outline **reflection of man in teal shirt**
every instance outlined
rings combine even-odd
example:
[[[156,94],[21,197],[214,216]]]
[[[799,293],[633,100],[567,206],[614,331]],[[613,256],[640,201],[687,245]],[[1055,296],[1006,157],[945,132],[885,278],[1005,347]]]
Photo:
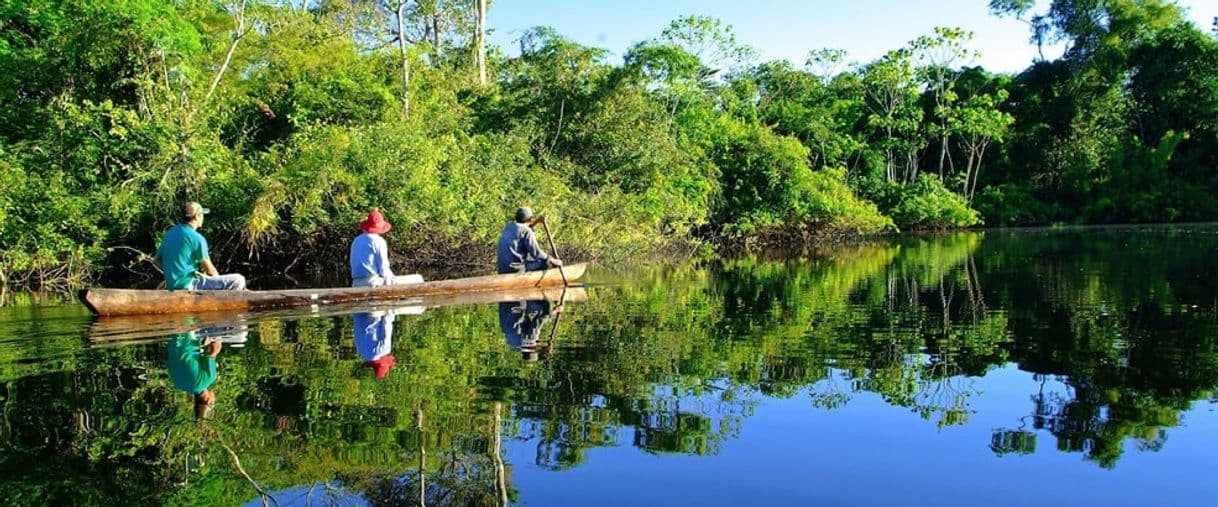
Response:
[[[170,339],[168,350],[168,367],[170,379],[175,387],[194,395],[196,417],[204,418],[215,401],[215,393],[209,388],[218,377],[216,358],[221,349],[221,343],[217,340],[211,340],[204,344],[196,336],[194,332],[176,334]]]

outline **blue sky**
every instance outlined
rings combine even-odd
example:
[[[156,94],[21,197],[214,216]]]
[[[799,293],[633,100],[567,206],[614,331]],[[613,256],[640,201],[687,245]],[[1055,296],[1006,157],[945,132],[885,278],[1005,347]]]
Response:
[[[633,44],[655,36],[673,19],[690,14],[713,16],[733,26],[738,40],[756,48],[763,60],[787,59],[800,66],[810,50],[827,47],[845,49],[853,61],[866,62],[900,46],[938,26],[959,26],[976,32],[972,48],[983,53],[977,63],[995,71],[1017,71],[1026,67],[1035,55],[1035,49],[1028,41],[1029,32],[1026,24],[1010,18],[997,18],[989,14],[986,0],[568,0],[493,0],[488,16],[491,42],[505,48],[509,54],[517,53],[515,41],[524,30],[537,25],[551,26],[566,36],[586,45],[607,48],[618,58]],[[1207,31],[1218,12],[1218,0],[1185,0],[1178,2],[1189,9],[1189,17]],[[1060,49],[1046,49],[1046,56],[1052,58],[1060,55]]]

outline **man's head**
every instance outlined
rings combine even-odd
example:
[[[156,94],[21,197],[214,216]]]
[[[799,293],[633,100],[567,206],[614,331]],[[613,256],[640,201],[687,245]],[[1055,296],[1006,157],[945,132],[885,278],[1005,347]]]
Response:
[[[383,234],[389,231],[392,226],[383,216],[381,212],[377,210],[372,210],[364,221],[360,222],[359,226],[362,231],[366,233],[377,234]]]
[[[387,354],[374,360],[366,361],[365,366],[371,369],[374,373],[377,380],[381,380],[385,378],[387,374],[392,368],[396,362],[395,357],[391,354]]]
[[[201,206],[198,202],[188,201],[183,205],[181,214],[182,222],[197,226],[202,224],[204,215],[208,214],[210,210]]]
[[[526,223],[530,222],[533,218],[533,213],[530,207],[521,207],[516,210],[515,217],[515,223]]]

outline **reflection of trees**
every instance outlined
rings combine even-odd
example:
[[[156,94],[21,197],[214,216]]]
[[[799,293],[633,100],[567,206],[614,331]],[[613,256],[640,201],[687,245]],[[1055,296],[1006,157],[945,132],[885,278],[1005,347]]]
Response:
[[[433,456],[432,461],[438,463],[438,469],[427,468],[425,444],[418,441],[418,454],[420,458],[417,468],[402,474],[374,475],[348,481],[358,484],[364,498],[374,505],[441,505],[507,505],[511,500],[510,477],[501,456],[502,403],[494,403],[492,417],[485,419],[485,435],[463,435],[456,444]],[[416,426],[422,431],[424,415],[420,410],[416,414]]]
[[[1204,399],[1218,381],[1218,365],[1212,333],[1213,316],[1194,313],[1166,314],[1158,306],[1141,304],[1125,315],[1082,322],[1076,317],[1071,325],[1057,328],[1066,336],[1041,343],[1038,357],[1053,359],[1039,368],[1052,369],[1058,364],[1069,373],[1060,376],[1071,392],[1070,396],[1039,394],[1033,397],[1034,428],[1047,430],[1057,438],[1059,450],[1081,452],[1105,467],[1113,467],[1123,452],[1123,441],[1133,438],[1143,450],[1158,450],[1167,436],[1164,429],[1180,424],[1180,413],[1188,409],[1193,400]],[[1090,344],[1087,348],[1076,348],[1075,343]]]
[[[910,240],[900,245],[900,251],[852,287],[824,297],[856,303],[834,312],[811,316],[807,325],[825,347],[810,358],[813,363],[835,367],[820,375],[824,380],[811,384],[813,405],[831,408],[844,405],[852,394],[863,391],[874,392],[893,405],[908,407],[926,419],[936,418],[939,425],[962,424],[968,417],[967,401],[976,391],[962,375],[983,373],[1002,352],[996,345],[1005,339],[1002,316],[986,313],[971,255],[979,243],[979,235],[965,234],[930,240]]]
[[[919,351],[922,333],[904,329],[885,337],[868,332],[869,307],[854,299],[869,296],[862,288],[904,255],[927,255],[917,247],[867,247],[787,264],[743,260],[715,270],[682,273],[677,284],[662,278],[624,287],[609,299],[574,306],[559,341],[559,352],[541,364],[523,364],[491,333],[470,332],[494,320],[493,308],[433,312],[397,327],[398,368],[381,383],[367,377],[349,342],[350,324],[340,318],[260,323],[256,331],[258,345],[228,356],[217,388],[233,403],[212,422],[225,428],[251,476],[273,488],[297,484],[330,484],[386,500],[443,502],[453,498],[498,498],[495,460],[488,451],[486,400],[504,401],[503,430],[507,436],[537,441],[537,464],[558,469],[580,464],[588,447],[631,444],[652,452],[713,454],[738,433],[760,396],[791,396],[819,380],[842,381],[838,404],[859,390],[881,390],[902,404],[931,404],[911,394],[937,392],[917,385],[941,375]],[[175,472],[185,451],[140,465],[122,462],[121,454],[146,452],[162,443],[115,440],[88,459],[96,465],[154,467],[167,478],[142,484],[195,484],[201,476],[222,477],[234,497],[216,501],[231,504],[253,495],[240,476],[220,466],[225,458],[195,444],[201,468],[189,473]],[[113,366],[158,364],[159,358],[140,347],[107,350],[113,360],[107,365],[77,367],[73,374],[101,380]],[[190,434],[191,421],[172,411],[148,433]],[[22,407],[36,407],[43,412],[25,423],[31,428],[56,410],[55,393],[42,391]],[[167,391],[163,375],[152,367],[143,379],[126,384],[155,394]],[[170,486],[130,488],[161,498],[177,497]],[[173,400],[143,400],[142,411],[164,413]],[[84,398],[110,395],[94,379]],[[99,411],[111,417],[133,408],[110,404]],[[417,405],[428,415],[425,427],[418,428],[413,413]],[[427,459],[418,449],[426,441]],[[81,449],[63,453],[81,457]],[[66,422],[54,426],[73,431]]]
[[[1103,466],[1113,466],[1131,438],[1145,450],[1157,450],[1194,400],[1213,398],[1218,381],[1214,296],[1195,275],[1169,266],[1192,266],[1204,273],[1218,273],[1205,245],[1151,249],[1124,249],[1118,241],[1079,242],[1065,235],[1007,237],[991,232],[926,238],[837,250],[813,258],[778,262],[742,259],[705,269],[686,267],[671,273],[645,271],[629,284],[604,289],[590,301],[567,308],[552,356],[529,364],[506,347],[497,333],[495,307],[441,309],[399,321],[394,340],[398,366],[381,382],[360,365],[346,318],[259,322],[246,349],[227,352],[216,388],[222,401],[212,422],[253,478],[273,491],[291,487],[357,495],[375,503],[499,503],[512,498],[511,464],[502,462],[503,439],[531,442],[537,466],[559,469],[583,464],[589,448],[631,445],[649,452],[714,455],[738,435],[762,397],[808,396],[813,407],[841,408],[858,395],[873,395],[942,426],[968,422],[977,377],[1010,362],[1051,386],[1031,393],[1029,415],[993,432],[989,447],[999,455],[1022,455],[1046,448],[1082,453]],[[220,504],[240,503],[256,496],[223,451],[200,441],[188,402],[168,385],[160,345],[120,347],[79,354],[55,339],[0,348],[0,498],[133,504],[166,503],[203,497]],[[1037,446],[1051,434],[1056,445]]]
[[[1139,450],[1154,451],[1165,445],[1166,429],[1181,423],[1181,414],[1195,401],[1207,397],[1218,383],[1218,346],[1214,334],[1214,296],[1197,274],[1214,273],[1218,263],[1210,256],[1213,240],[1156,242],[1149,248],[1129,248],[1121,230],[1090,234],[1086,242],[1069,233],[1053,234],[1029,242],[1029,237],[999,237],[981,257],[1000,264],[1020,263],[1037,276],[1012,277],[1003,271],[993,275],[1002,291],[994,291],[1008,309],[1013,338],[1012,358],[1042,382],[1042,389],[1032,397],[1032,411],[1017,430],[996,430],[992,447],[999,454],[1026,446],[1028,426],[1054,435],[1059,451],[1078,452],[1104,467],[1114,467],[1124,450],[1125,440],[1136,440]],[[1066,386],[1064,391],[1044,391],[1043,382],[1051,376]]]

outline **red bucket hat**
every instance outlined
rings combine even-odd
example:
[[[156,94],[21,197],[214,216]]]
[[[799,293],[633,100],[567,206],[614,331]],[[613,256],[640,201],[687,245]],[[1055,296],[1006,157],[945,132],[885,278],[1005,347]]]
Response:
[[[365,366],[373,369],[378,380],[384,378],[395,363],[396,361],[393,355],[388,354],[374,360],[365,362]]]
[[[368,233],[378,234],[382,234],[389,231],[392,227],[390,223],[384,219],[380,212],[375,210],[370,212],[367,218],[359,224],[361,230]]]

